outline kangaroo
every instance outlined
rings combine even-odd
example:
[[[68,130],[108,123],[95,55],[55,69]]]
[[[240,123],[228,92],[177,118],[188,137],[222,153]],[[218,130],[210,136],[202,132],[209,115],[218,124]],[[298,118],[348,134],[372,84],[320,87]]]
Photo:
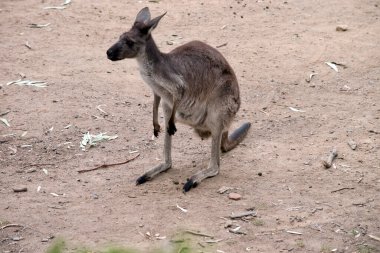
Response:
[[[212,137],[211,158],[207,168],[198,172],[189,178],[182,188],[186,192],[195,187],[204,179],[215,176],[219,173],[220,165],[220,151],[227,152],[237,146],[247,134],[251,124],[245,122],[229,136],[228,129],[240,106],[239,86],[234,72],[224,57],[214,48],[200,41],[192,41],[176,48],[168,53],[162,53],[156,45],[151,34],[166,13],[152,19],[149,8],[145,7],[139,12],[131,29],[127,32],[123,33],[115,44],[107,50],[107,56],[109,60],[114,61],[122,60],[126,58],[136,58],[142,78],[149,85],[153,92],[153,133],[157,138],[161,128],[158,121],[158,110],[161,100],[166,128],[164,142],[164,162],[149,170],[136,180],[136,185],[142,184],[150,180],[160,173],[166,171],[172,167],[171,149],[172,137],[177,130],[175,121],[190,125],[201,138]]]

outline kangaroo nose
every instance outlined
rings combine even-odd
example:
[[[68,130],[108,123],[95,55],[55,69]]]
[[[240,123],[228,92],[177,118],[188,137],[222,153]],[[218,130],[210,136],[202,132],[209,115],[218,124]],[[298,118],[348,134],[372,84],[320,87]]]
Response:
[[[111,56],[113,52],[112,49],[108,49],[107,51],[107,55],[109,59],[110,57]]]

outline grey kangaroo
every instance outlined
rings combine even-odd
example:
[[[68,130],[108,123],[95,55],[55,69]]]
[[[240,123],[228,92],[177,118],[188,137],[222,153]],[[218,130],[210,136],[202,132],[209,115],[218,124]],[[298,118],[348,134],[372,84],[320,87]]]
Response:
[[[150,10],[146,7],[139,12],[131,29],[121,35],[119,39],[107,52],[108,59],[116,61],[128,58],[136,58],[139,66],[140,73],[143,79],[150,87],[154,93],[153,108],[153,131],[156,138],[161,129],[158,120],[158,108],[161,101],[164,115],[166,129],[164,143],[164,162],[149,170],[136,180],[137,186],[150,180],[160,173],[166,171],[172,167],[171,149],[172,137],[177,130],[175,125],[176,121],[190,125],[201,138],[212,137],[211,158],[207,169],[202,170],[190,177],[184,185],[183,189],[184,193],[197,186],[204,179],[215,176],[219,173],[220,165],[220,151],[226,152],[237,146],[246,136],[251,124],[246,122],[228,136],[228,129],[240,106],[239,86],[233,70],[223,56],[214,48],[199,41],[193,41],[176,48],[169,53],[160,52],[153,39],[151,34],[165,13],[151,20]]]

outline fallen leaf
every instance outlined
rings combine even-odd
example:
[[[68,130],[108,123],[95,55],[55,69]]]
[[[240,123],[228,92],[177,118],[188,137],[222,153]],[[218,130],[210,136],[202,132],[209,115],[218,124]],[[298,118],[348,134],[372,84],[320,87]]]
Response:
[[[287,230],[289,231],[285,231],[288,233],[298,235],[302,235],[302,233],[300,232],[293,231]]]
[[[325,62],[327,65],[337,72],[339,72],[337,67],[336,64],[335,64],[331,62]]]
[[[96,110],[97,109],[101,112],[106,115],[108,115],[108,113],[102,109],[101,110],[101,106],[107,106],[104,104],[102,105],[100,105],[96,106]]]
[[[219,188],[217,192],[221,194],[226,193],[228,191],[229,191],[233,189],[232,187],[223,186]]]
[[[42,28],[46,27],[50,25],[50,23],[42,24],[31,23],[30,25],[29,23],[29,27],[32,28]]]
[[[181,207],[177,204],[176,203],[176,207],[182,211],[182,212],[186,213],[189,211],[186,209]]]
[[[292,107],[289,107],[289,109],[295,112],[304,112],[306,111],[302,110]]]
[[[60,4],[64,6],[65,5],[67,5],[71,3],[71,0],[65,0],[64,3]]]
[[[26,80],[19,79],[19,80],[8,82],[7,85],[16,84],[20,86],[32,86],[36,87],[41,88],[47,87],[47,83],[42,81]]]
[[[98,144],[96,143],[107,140],[112,140],[118,138],[118,136],[117,135],[111,136],[106,135],[106,133],[101,133],[97,135],[91,135],[88,131],[83,137],[81,143],[80,141],[80,146],[83,151],[87,150],[86,149],[87,144],[89,144],[89,148],[96,145]]]
[[[310,80],[312,80],[313,76],[317,75],[317,73],[312,73],[308,76],[310,77],[306,79],[306,83],[307,81],[308,83],[312,81]]]
[[[1,121],[8,127],[10,127],[10,125],[8,121],[6,121],[8,120],[4,118],[0,118],[0,122]]]

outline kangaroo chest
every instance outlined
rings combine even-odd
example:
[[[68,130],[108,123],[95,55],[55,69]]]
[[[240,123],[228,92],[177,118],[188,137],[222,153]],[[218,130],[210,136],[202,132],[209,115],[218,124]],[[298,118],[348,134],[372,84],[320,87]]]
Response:
[[[173,73],[158,73],[153,70],[153,66],[146,62],[139,62],[140,68],[140,74],[143,79],[150,87],[155,94],[161,97],[164,103],[172,107],[174,99],[178,104],[177,108],[176,119],[183,123],[194,127],[203,125],[205,119],[207,115],[207,110],[206,101],[200,102],[197,97],[187,94],[186,89],[186,84],[182,77]]]

